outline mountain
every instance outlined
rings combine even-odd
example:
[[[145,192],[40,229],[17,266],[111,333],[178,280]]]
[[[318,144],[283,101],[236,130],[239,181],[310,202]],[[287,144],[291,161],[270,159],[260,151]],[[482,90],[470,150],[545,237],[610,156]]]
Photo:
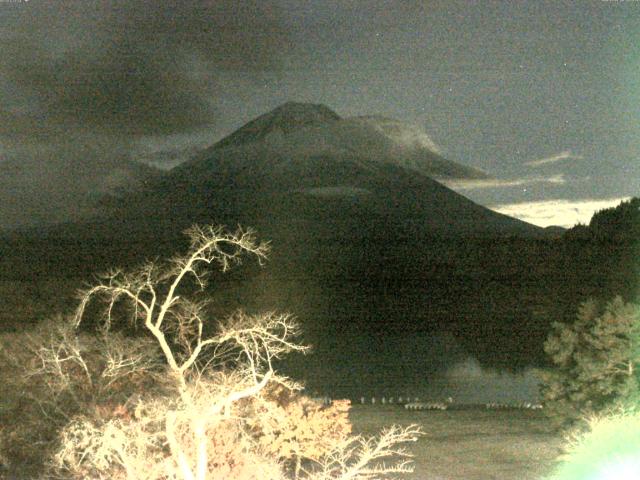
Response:
[[[199,170],[201,166],[215,162],[211,157],[218,155],[241,157],[254,150],[260,150],[258,155],[264,160],[271,156],[309,157],[313,156],[332,157],[361,157],[381,163],[403,167],[433,178],[450,179],[487,179],[488,175],[478,170],[445,159],[437,152],[437,148],[425,132],[415,126],[379,116],[367,116],[342,118],[326,106],[289,102],[251,121],[201,154],[195,159],[175,168],[176,172],[186,169],[190,174],[208,174]]]
[[[222,148],[232,146],[239,146],[264,140],[271,135],[287,134],[309,126],[328,124],[339,121],[340,117],[326,106],[321,105],[287,102],[281,106],[253,120],[216,144],[216,148]]]
[[[143,199],[133,203],[148,206],[139,220],[150,219],[160,204],[163,211],[181,211],[172,218],[192,219],[207,216],[234,223],[239,220],[265,228],[269,234],[272,230],[293,229],[305,224],[305,231],[322,232],[322,238],[341,235],[377,234],[374,225],[392,225],[409,235],[542,235],[542,229],[494,212],[476,204],[438,183],[434,178],[484,178],[484,173],[446,160],[434,151],[434,145],[423,132],[396,121],[374,117],[342,118],[323,105],[287,103],[257,118],[195,157],[171,170]]]
[[[6,257],[1,269],[15,274],[14,264],[48,250],[34,269],[34,275],[60,274],[64,268],[88,274],[88,269],[104,270],[109,262],[126,265],[145,258],[164,257],[185,246],[181,231],[196,222],[255,227],[261,239],[271,240],[272,252],[267,270],[246,266],[224,278],[214,275],[213,304],[218,314],[238,305],[250,310],[276,309],[293,312],[303,323],[307,341],[315,346],[315,354],[303,363],[288,366],[312,385],[351,395],[355,389],[416,384],[466,354],[494,366],[522,366],[540,360],[545,330],[539,325],[524,336],[521,330],[531,319],[531,313],[556,300],[547,290],[555,275],[536,276],[547,267],[544,251],[536,242],[545,242],[545,230],[479,206],[433,179],[445,177],[482,178],[483,173],[444,159],[424,132],[396,121],[377,117],[342,118],[323,105],[287,103],[260,117],[150,183],[147,187],[110,203],[108,213],[89,222],[63,225],[31,240],[16,238],[10,250],[14,263]]]

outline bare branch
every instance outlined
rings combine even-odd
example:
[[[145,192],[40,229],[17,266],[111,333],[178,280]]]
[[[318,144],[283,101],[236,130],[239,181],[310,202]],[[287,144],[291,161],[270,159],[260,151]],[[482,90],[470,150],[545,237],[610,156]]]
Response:
[[[81,322],[89,302],[96,296],[103,298],[107,306],[103,321],[103,330],[111,329],[113,309],[121,299],[129,301],[133,308],[133,319],[143,318],[145,327],[155,337],[165,356],[169,366],[179,378],[193,365],[204,347],[215,344],[214,339],[202,339],[204,320],[202,313],[206,304],[189,301],[180,297],[177,290],[187,275],[191,275],[201,289],[205,286],[206,273],[202,266],[217,262],[224,272],[233,264],[240,263],[242,254],[247,253],[255,255],[261,264],[266,257],[269,244],[256,242],[253,231],[240,228],[233,234],[225,233],[222,227],[194,226],[186,231],[191,245],[187,254],[175,258],[172,263],[162,268],[153,263],[147,263],[130,273],[115,269],[103,276],[100,283],[83,292],[75,317],[76,327]],[[167,332],[172,334],[172,338],[181,348],[186,359],[181,365],[172,348],[166,336]],[[167,291],[162,296],[159,291]],[[169,326],[164,327],[169,318]]]
[[[337,478],[341,480],[375,480],[387,478],[389,474],[410,473],[414,471],[409,459],[411,455],[398,445],[409,442],[415,442],[423,433],[419,426],[411,425],[404,428],[397,426],[393,426],[385,430],[377,437],[367,439],[361,436],[349,437],[343,443],[338,445],[319,462],[320,470],[304,471],[308,480],[327,480]],[[394,457],[398,459],[391,463],[386,463],[385,460]]]

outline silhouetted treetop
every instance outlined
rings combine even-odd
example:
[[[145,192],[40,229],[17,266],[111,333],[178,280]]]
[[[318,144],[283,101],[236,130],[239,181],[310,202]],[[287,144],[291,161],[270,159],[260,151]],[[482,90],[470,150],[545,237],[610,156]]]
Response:
[[[625,240],[637,240],[640,236],[640,198],[635,197],[630,200],[621,202],[618,206],[602,210],[595,213],[590,222],[589,226],[595,238]]]

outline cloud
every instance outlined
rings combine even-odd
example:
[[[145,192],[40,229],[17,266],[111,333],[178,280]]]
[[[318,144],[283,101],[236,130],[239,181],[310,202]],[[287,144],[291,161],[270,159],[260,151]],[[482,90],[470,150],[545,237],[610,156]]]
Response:
[[[546,183],[558,185],[567,183],[563,174],[556,174],[558,175],[546,176],[524,177],[512,179],[490,179],[468,180],[442,180],[441,182],[453,190],[472,190],[496,188],[508,188],[528,185],[540,183]]]
[[[321,197],[342,197],[346,196],[353,197],[372,194],[368,189],[350,186],[327,186],[325,187],[321,187],[305,189],[301,190],[302,192]]]
[[[583,159],[584,157],[580,155],[575,155],[569,150],[565,150],[556,155],[526,162],[524,165],[532,167],[537,167],[543,165],[554,163],[564,160],[569,159]]]
[[[230,73],[237,77],[250,72],[252,78],[259,78],[260,71],[272,73],[279,69],[282,56],[288,50],[289,40],[277,9],[271,2],[223,0],[204,2],[97,1],[33,2],[3,22],[3,53],[0,65],[0,134],[29,134],[43,130],[74,127],[127,134],[182,131],[215,121],[215,100],[219,85]]]
[[[117,142],[111,137],[84,134],[79,136],[70,132],[53,142],[24,144],[17,149],[5,147],[0,159],[0,229],[8,229],[77,219],[95,213],[96,194],[112,193],[118,190],[139,187],[147,174],[156,176],[152,169],[129,161],[128,146]]]
[[[291,28],[279,6],[270,1],[205,0],[201,2],[134,0],[67,0],[22,2],[1,6],[0,115],[0,160],[28,172],[10,177],[17,192],[39,192],[20,197],[21,209],[15,209],[17,215],[60,220],[49,215],[51,202],[42,199],[59,198],[61,211],[65,198],[69,198],[68,184],[79,197],[100,187],[100,175],[110,175],[115,160],[132,159],[170,166],[190,156],[191,152],[182,139],[198,139],[198,145],[213,143],[213,129],[220,123],[226,92],[240,84],[248,87],[260,85],[265,76],[277,77],[288,57]],[[3,205],[0,214],[0,228],[8,224]]]
[[[346,120],[357,124],[360,123],[371,126],[377,132],[381,133],[390,140],[398,147],[402,149],[415,150],[421,150],[426,149],[434,153],[443,154],[441,150],[429,136],[424,129],[416,125],[377,115],[368,115],[366,116],[352,117]]]
[[[603,209],[617,206],[621,201],[628,201],[630,197],[607,199],[598,199],[568,200],[561,199],[505,204],[489,206],[494,211],[543,227],[555,225],[569,228],[579,223],[588,224],[594,213]]]
[[[454,365],[446,370],[441,381],[448,387],[442,396],[452,396],[457,403],[478,403],[501,402],[505,403],[534,402],[538,400],[538,386],[539,382],[532,369],[527,369],[520,373],[501,372],[491,369],[482,368],[477,360],[470,357]]]

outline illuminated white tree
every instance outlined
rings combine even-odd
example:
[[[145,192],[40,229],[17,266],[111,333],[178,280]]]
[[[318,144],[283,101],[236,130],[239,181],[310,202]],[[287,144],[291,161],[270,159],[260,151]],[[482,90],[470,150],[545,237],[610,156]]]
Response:
[[[189,251],[165,264],[148,263],[131,272],[116,270],[104,276],[98,284],[82,292],[80,305],[73,319],[76,328],[83,324],[92,299],[101,299],[106,307],[99,322],[104,348],[99,363],[87,358],[83,343],[67,330],[60,343],[43,345],[37,351],[40,375],[53,378],[51,390],[68,390],[74,384],[101,384],[100,396],[122,381],[136,382],[139,377],[131,374],[150,374],[160,385],[153,389],[97,405],[91,414],[74,415],[60,432],[58,449],[51,464],[51,472],[69,478],[156,479],[164,478],[195,480],[210,478],[284,479],[283,459],[261,443],[255,433],[273,425],[294,425],[283,409],[263,408],[260,415],[270,415],[275,418],[251,418],[253,405],[264,404],[273,385],[293,392],[301,387],[297,383],[275,371],[273,362],[289,352],[305,352],[308,348],[295,341],[301,329],[290,315],[271,313],[253,315],[237,312],[216,325],[210,334],[206,334],[206,302],[192,300],[207,284],[207,266],[215,262],[224,272],[248,253],[263,261],[266,257],[269,245],[256,242],[253,232],[241,230],[229,235],[220,228],[195,226],[187,231],[190,241]],[[303,464],[300,458],[296,459],[295,477],[311,479],[330,478],[373,479],[410,470],[404,451],[393,446],[417,438],[421,431],[414,426],[388,430],[376,441],[334,432],[336,441],[320,450],[319,446],[330,443],[316,441],[323,432],[309,426],[305,432],[314,448],[284,446],[282,451],[311,452]],[[133,325],[140,325],[157,348],[134,348],[139,336],[129,338],[116,331],[123,318],[123,306]],[[390,464],[378,463],[380,459],[401,454],[403,458]]]

